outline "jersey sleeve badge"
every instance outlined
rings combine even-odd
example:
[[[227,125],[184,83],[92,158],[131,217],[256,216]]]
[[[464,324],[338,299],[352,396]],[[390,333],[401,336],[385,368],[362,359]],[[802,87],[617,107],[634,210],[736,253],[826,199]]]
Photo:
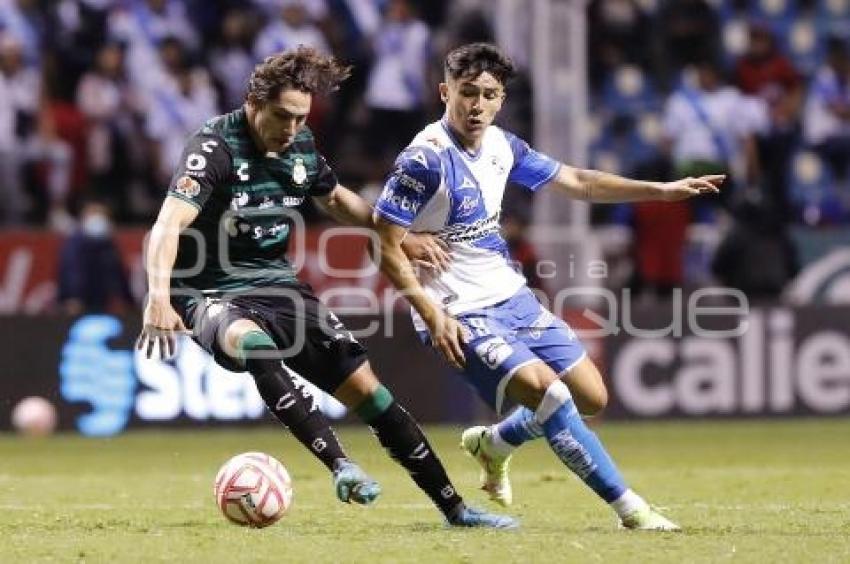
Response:
[[[174,191],[188,198],[194,198],[200,194],[201,189],[198,181],[188,176],[181,176],[175,184]]]

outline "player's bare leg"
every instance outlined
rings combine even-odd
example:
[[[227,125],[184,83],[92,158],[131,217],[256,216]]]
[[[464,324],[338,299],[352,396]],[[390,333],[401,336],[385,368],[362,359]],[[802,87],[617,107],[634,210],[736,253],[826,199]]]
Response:
[[[280,422],[332,472],[337,497],[342,501],[368,504],[374,501],[380,493],[380,487],[355,463],[349,459],[328,421],[318,408],[310,394],[294,381],[290,373],[282,366],[275,343],[263,329],[250,319],[236,319],[229,324],[220,332],[218,341],[222,351],[230,357],[239,360],[253,376],[259,392],[269,410]]]
[[[608,392],[603,379],[595,364],[589,357],[585,356],[572,367],[560,375],[560,379],[567,385],[580,414],[587,418],[593,417],[601,413],[607,405],[608,399]]]
[[[510,517],[488,513],[468,507],[450,481],[442,464],[418,424],[408,412],[394,400],[389,391],[381,385],[367,361],[351,374],[335,392],[335,397],[356,412],[360,418],[372,428],[381,444],[397,462],[406,469],[419,488],[425,492],[444,515],[448,523],[453,526],[501,528],[515,528],[519,524]]]

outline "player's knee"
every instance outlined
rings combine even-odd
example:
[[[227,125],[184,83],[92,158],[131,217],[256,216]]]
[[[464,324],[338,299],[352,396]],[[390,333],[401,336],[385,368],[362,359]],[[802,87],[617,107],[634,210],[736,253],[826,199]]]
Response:
[[[569,388],[577,408],[583,417],[593,417],[599,414],[607,406],[609,395],[601,375],[593,362],[586,358],[569,371],[562,374],[562,379]]]
[[[258,337],[253,340],[261,341],[265,344],[273,346],[273,341],[255,322],[247,319],[238,319],[229,324],[219,336],[219,344],[224,352],[231,358],[244,360],[246,353],[246,347],[251,347],[253,342],[247,337],[254,335]]]
[[[552,383],[558,380],[558,376],[545,363],[533,363],[518,369],[508,384],[506,392],[513,400],[531,409],[536,409],[543,399]]]
[[[352,373],[334,392],[334,397],[356,413],[364,422],[369,423],[387,411],[394,402],[394,398],[388,389],[380,383],[367,361]]]
[[[383,388],[371,368],[367,361],[356,370],[339,386],[334,393],[334,397],[349,408],[357,410],[360,405],[371,400],[371,399],[379,388]]]
[[[585,417],[590,418],[597,416],[604,410],[608,403],[608,394],[606,386],[600,386],[590,393],[580,397],[575,395],[574,399],[577,407],[581,415]]]

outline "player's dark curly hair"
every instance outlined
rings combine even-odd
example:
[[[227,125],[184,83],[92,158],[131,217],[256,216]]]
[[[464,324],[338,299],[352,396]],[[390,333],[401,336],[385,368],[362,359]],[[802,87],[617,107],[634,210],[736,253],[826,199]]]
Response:
[[[260,104],[276,99],[282,89],[295,89],[313,94],[330,92],[337,89],[340,83],[351,75],[351,67],[342,64],[333,57],[325,55],[310,47],[298,46],[297,48],[284,51],[278,54],[267,57],[264,61],[256,66],[248,83],[246,98],[250,104]]]
[[[463,78],[475,78],[484,72],[488,72],[504,85],[517,73],[513,61],[496,46],[489,43],[471,43],[455,48],[447,54],[444,63],[444,70],[447,76],[453,79]]]

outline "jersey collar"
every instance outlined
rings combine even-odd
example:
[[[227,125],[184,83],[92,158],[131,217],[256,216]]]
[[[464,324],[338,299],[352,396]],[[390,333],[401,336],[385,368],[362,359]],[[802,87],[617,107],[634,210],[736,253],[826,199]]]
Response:
[[[451,128],[445,116],[441,118],[440,123],[443,128],[452,142],[458,150],[462,154],[473,162],[477,160],[481,156],[483,145],[476,151],[472,152],[463,147],[453,130]]]

